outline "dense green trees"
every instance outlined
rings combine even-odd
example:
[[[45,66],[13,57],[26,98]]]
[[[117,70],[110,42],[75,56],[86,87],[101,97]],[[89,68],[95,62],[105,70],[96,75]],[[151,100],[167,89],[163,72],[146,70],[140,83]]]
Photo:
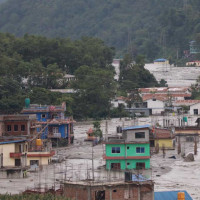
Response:
[[[120,85],[120,89],[123,90],[127,91],[131,91],[136,88],[143,87],[151,87],[156,86],[158,85],[156,80],[149,71],[144,69],[144,57],[140,55],[141,56],[136,57],[135,62],[129,54],[127,54],[121,63],[120,68],[121,73],[120,74],[120,81],[119,79]]]
[[[110,112],[110,100],[115,96],[117,88],[124,92],[136,87],[151,86],[156,83],[152,75],[143,68],[144,57],[139,55],[136,59],[136,64],[132,65],[127,56],[122,62],[121,75],[121,80],[118,84],[114,79],[115,71],[111,64],[114,56],[114,49],[106,46],[102,40],[95,38],[85,37],[80,40],[73,41],[69,39],[52,39],[39,36],[25,35],[21,38],[17,38],[10,34],[6,34],[0,33],[0,113],[11,113],[18,112],[23,108],[25,97],[30,97],[31,103],[46,104],[59,104],[64,101],[67,103],[67,114],[73,114],[75,118],[97,118],[117,115]],[[74,95],[51,92],[49,89],[65,88],[71,86],[76,92]],[[68,85],[64,79],[64,75],[67,73],[75,74],[76,80]]]
[[[133,55],[144,54],[148,60],[152,61],[154,58],[162,57],[171,58],[174,62],[178,53],[178,58],[182,57],[183,51],[189,49],[189,41],[195,38],[196,34],[200,33],[200,25],[199,21],[200,11],[200,5],[198,0],[182,1],[184,0],[136,0],[132,1],[128,0],[117,0],[113,1],[103,0],[100,1],[96,0],[49,0],[37,1],[17,0],[6,0],[8,1],[0,6],[0,31],[15,33],[18,36],[22,36],[27,33],[43,35],[50,37],[68,37],[74,39],[80,38],[83,36],[89,36],[98,37],[104,40],[108,45],[116,47],[118,56],[122,55],[128,51]],[[62,50],[58,52],[60,64],[65,65],[65,61],[62,58],[67,52],[70,56],[72,52],[80,51],[72,45],[70,51]],[[46,41],[42,40],[43,50],[51,48],[53,53],[54,46],[60,45],[53,40],[51,47],[46,45]],[[59,63],[47,56],[42,62],[44,64]],[[77,59],[82,58],[77,55],[77,57],[69,56],[71,64]],[[37,43],[33,44],[35,53],[38,53]],[[84,59],[89,62],[93,61],[91,57],[86,56]],[[22,43],[22,52],[28,41]]]

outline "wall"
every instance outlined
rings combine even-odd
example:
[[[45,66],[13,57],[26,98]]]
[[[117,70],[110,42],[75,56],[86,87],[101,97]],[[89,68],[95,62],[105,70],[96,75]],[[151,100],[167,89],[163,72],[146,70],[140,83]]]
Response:
[[[111,164],[114,163],[120,163],[121,168],[122,170],[129,169],[136,169],[136,163],[139,162],[145,163],[145,169],[149,169],[150,167],[150,159],[133,159],[135,160],[131,159],[133,160],[127,159],[128,160],[123,159],[125,160],[106,160],[106,169],[109,170],[111,169]],[[129,162],[129,166],[128,164]]]
[[[198,109],[198,116],[200,113],[200,103],[195,104],[190,106],[190,112],[189,110],[190,114],[190,115],[194,115],[194,109]]]
[[[150,147],[149,143],[144,143],[146,144],[106,144],[106,156],[115,158],[116,156],[116,159],[114,160],[107,159],[106,164],[106,169],[110,169],[111,165],[111,163],[120,163],[121,167],[121,169],[127,169],[125,168],[131,169],[135,169],[136,167],[136,163],[139,162],[145,162],[145,167],[146,169],[150,168],[150,159],[127,159],[128,156],[139,156],[137,157],[144,156],[150,156]],[[136,148],[139,147],[143,147],[145,148],[145,152],[143,153],[136,153]],[[120,147],[120,153],[112,153],[112,147]],[[122,157],[122,159],[117,159],[117,157]],[[126,164],[129,163],[129,165]],[[128,148],[129,146],[129,150]]]
[[[14,167],[15,165],[15,159],[11,158],[10,159],[10,155],[11,151],[13,154],[15,151],[15,145],[14,143],[12,144],[4,144],[0,145],[0,153],[3,153],[3,166]]]
[[[173,139],[158,139],[160,140],[155,140],[155,147],[158,143],[159,144],[159,148],[162,148],[164,146],[166,148],[170,149],[174,149],[173,144]]]
[[[152,108],[152,114],[160,114],[163,110],[164,112],[165,103],[162,101],[158,100],[154,101],[152,99],[148,99],[150,100],[147,100],[147,108]],[[158,108],[160,109],[155,109]]]
[[[27,157],[27,166],[30,166],[30,161],[33,160],[39,160],[39,165],[47,165],[50,163],[47,161],[52,159],[48,157]],[[39,152],[34,152],[37,153]]]
[[[149,129],[133,129],[135,130],[130,130],[124,131],[123,135],[126,140],[127,141],[129,141],[133,142],[131,141],[140,142],[149,142]],[[138,132],[145,132],[145,138],[135,138],[135,133]]]
[[[98,199],[94,197],[97,195],[95,195],[97,191],[105,191],[105,200],[154,200],[154,187],[153,183],[145,184],[126,183],[122,182],[122,183],[105,185],[99,186],[84,185],[76,184],[64,184],[64,196],[69,198],[72,200],[98,200]]]
[[[15,136],[26,135],[28,134],[28,126],[27,122],[29,121],[19,121],[15,120],[17,121],[6,121],[4,122],[5,130],[6,135],[11,135]],[[11,127],[11,131],[7,131],[7,126],[10,125]],[[14,126],[17,125],[18,127],[18,131],[14,131]],[[21,126],[24,125],[25,127],[25,131],[21,131]]]
[[[150,156],[150,147],[149,143],[145,143],[143,144],[106,144],[106,156],[112,157],[116,157],[116,156],[118,157],[123,156],[121,157],[128,156]],[[144,147],[145,149],[145,153],[136,153],[136,148],[138,147]],[[120,153],[112,153],[112,147],[120,147]],[[129,148],[129,149],[127,148],[128,146]]]

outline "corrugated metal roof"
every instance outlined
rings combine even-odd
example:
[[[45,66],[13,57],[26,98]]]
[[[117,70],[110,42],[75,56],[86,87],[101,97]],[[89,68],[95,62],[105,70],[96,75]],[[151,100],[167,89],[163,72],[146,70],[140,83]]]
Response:
[[[177,196],[178,192],[184,192],[185,194],[185,200],[192,200],[191,196],[186,192],[188,191],[164,191],[162,192],[155,192],[154,195],[155,193],[154,197],[155,196],[154,200],[177,200]]]
[[[16,143],[25,142],[27,140],[12,140],[14,141],[10,141],[0,142],[0,146],[2,144],[9,144]]]
[[[121,130],[130,130],[137,129],[150,128],[150,125],[143,125],[139,126],[133,126],[124,128]]]
[[[154,62],[164,62],[168,59],[161,58],[159,59],[154,60]]]

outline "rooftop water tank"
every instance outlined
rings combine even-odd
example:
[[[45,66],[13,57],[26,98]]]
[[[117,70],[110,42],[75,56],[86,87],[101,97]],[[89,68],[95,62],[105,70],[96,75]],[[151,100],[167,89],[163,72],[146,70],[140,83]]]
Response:
[[[42,140],[40,139],[36,139],[36,146],[42,146]]]
[[[185,193],[183,192],[178,192],[177,195],[177,200],[185,200]]]
[[[30,107],[30,98],[26,98],[25,101],[25,107],[28,108]]]

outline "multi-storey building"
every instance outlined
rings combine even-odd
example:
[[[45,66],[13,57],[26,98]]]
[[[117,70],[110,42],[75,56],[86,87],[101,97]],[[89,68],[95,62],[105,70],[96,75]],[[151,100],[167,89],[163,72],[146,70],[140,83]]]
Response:
[[[38,124],[42,125],[42,127],[44,130],[41,135],[41,138],[44,139],[50,138],[53,140],[51,141],[56,140],[61,138],[66,140],[68,143],[72,143],[74,138],[73,131],[73,121],[72,117],[65,117],[65,107],[64,103],[62,106],[42,105],[32,104],[31,105],[27,105],[22,111],[21,113],[26,114],[36,114],[36,116]],[[41,128],[37,130],[39,131],[38,132],[42,129]]]
[[[105,144],[106,146],[106,155],[105,153],[104,158],[106,161],[106,169],[110,170],[111,169],[123,169],[121,170],[130,169],[149,169],[150,167],[150,151],[149,134],[149,130],[150,126],[149,125],[145,125],[143,126],[138,126],[128,127],[123,129],[122,137],[118,138],[114,137],[108,138],[108,142],[107,140]]]

